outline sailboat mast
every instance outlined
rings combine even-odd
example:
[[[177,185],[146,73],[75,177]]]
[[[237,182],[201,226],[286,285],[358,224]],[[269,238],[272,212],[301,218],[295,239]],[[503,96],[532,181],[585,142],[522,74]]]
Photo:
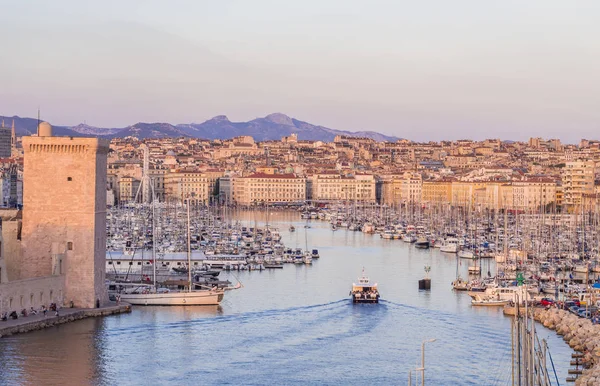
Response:
[[[192,289],[191,263],[191,245],[190,222],[190,200],[188,196],[187,203],[187,247],[188,269],[188,282],[189,287],[188,289],[190,293]]]
[[[156,258],[156,234],[155,213],[155,203],[154,196],[153,194],[152,205],[152,231],[153,249],[152,254],[153,276],[153,282],[155,289],[156,287],[156,263],[157,265]]]

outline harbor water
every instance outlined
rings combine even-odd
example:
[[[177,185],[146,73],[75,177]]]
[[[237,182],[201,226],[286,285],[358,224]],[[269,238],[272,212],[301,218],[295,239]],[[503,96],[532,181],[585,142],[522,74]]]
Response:
[[[135,307],[131,314],[79,321],[44,330],[0,339],[0,385],[152,385],[406,385],[409,372],[421,367],[421,345],[424,340],[437,339],[425,345],[426,383],[430,385],[508,385],[511,380],[511,322],[498,307],[472,307],[468,294],[453,291],[450,284],[457,274],[457,255],[441,253],[438,249],[420,250],[400,240],[383,240],[379,236],[344,230],[331,231],[328,223],[317,220],[306,222],[296,212],[276,212],[269,216],[269,224],[279,228],[287,247],[318,248],[321,256],[310,265],[286,265],[283,269],[259,271],[223,272],[220,278],[243,282],[243,288],[227,292],[220,307]],[[565,383],[571,350],[554,332],[540,327],[537,334],[547,340],[560,384]],[[382,299],[379,304],[350,304],[349,291],[364,267],[367,275],[378,284]],[[246,212],[241,218],[249,226],[265,224],[264,213]],[[418,280],[424,278],[424,266],[431,266],[431,291],[418,291]],[[494,274],[494,259],[482,260],[482,275]],[[460,259],[458,269],[463,277],[467,277],[468,260]],[[292,223],[297,230],[292,233],[287,230]]]

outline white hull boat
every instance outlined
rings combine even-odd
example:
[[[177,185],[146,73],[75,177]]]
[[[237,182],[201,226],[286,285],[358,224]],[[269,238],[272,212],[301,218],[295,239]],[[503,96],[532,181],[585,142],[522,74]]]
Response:
[[[458,251],[458,245],[456,244],[445,244],[440,247],[440,251],[442,252],[451,253],[457,253]]]
[[[123,301],[135,305],[175,306],[188,305],[218,305],[223,298],[224,290],[196,290],[198,291],[184,292],[169,292],[125,293],[121,293],[119,298]]]
[[[460,250],[458,253],[458,257],[467,259],[471,259],[475,258],[475,256],[473,252],[468,250]]]
[[[472,299],[471,302],[472,306],[504,306],[510,303],[509,302],[508,300],[503,300],[488,298],[478,298],[476,299]]]

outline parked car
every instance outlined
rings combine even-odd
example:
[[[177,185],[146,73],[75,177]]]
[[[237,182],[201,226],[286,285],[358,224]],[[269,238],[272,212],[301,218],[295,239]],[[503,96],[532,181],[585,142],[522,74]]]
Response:
[[[578,307],[575,302],[571,301],[565,301],[563,307],[564,310],[569,310],[574,306]]]
[[[580,310],[581,309],[577,306],[574,305],[570,307],[569,306],[568,311],[574,314],[578,315],[578,314]]]
[[[555,301],[549,298],[543,298],[542,300],[541,298],[540,304],[545,307],[553,305],[555,302]]]
[[[588,310],[584,309],[586,308],[581,308],[578,313],[578,316],[585,318],[586,318],[590,319],[592,315],[592,312]]]

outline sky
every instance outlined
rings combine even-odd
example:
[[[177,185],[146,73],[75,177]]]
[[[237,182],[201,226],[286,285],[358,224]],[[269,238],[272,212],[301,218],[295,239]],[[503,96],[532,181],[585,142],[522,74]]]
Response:
[[[231,121],[245,121],[277,112],[308,122],[340,130],[370,130],[419,141],[467,138],[495,138],[525,140],[530,137],[558,138],[573,144],[584,138],[600,139],[600,1],[518,0],[488,1],[477,0],[369,1],[347,0],[158,1],[142,0],[88,2],[75,0],[35,1],[0,1],[0,115],[36,116],[39,105],[43,119],[59,125],[75,125],[82,122],[99,127],[122,127],[139,122],[198,123],[217,115],[227,115]]]

